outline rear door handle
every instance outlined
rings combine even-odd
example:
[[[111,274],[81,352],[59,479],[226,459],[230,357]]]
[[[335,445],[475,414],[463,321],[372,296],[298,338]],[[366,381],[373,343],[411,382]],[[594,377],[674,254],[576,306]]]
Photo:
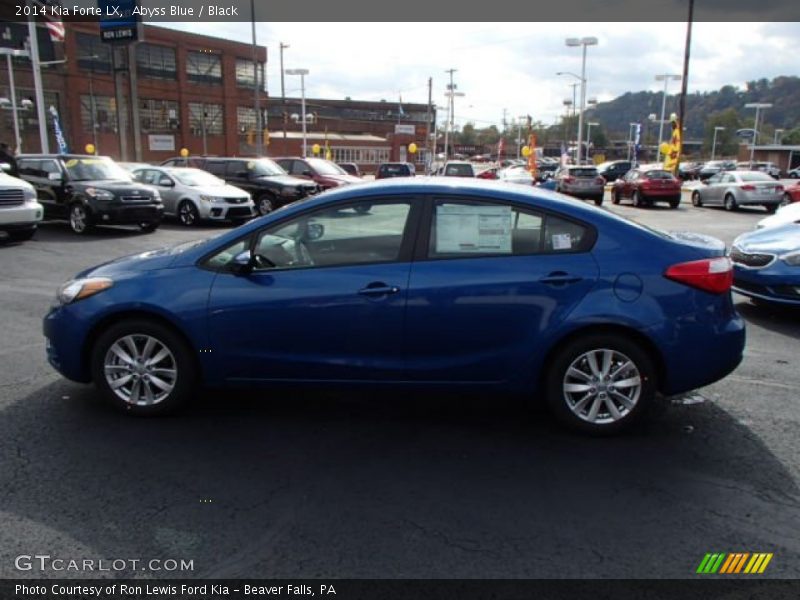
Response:
[[[571,275],[565,272],[553,272],[544,277],[540,278],[538,282],[555,286],[566,285],[576,283],[582,280],[582,278],[577,276]]]
[[[358,291],[359,295],[372,296],[380,296],[398,293],[401,290],[395,286],[389,286],[382,282],[375,282],[377,283],[372,283]]]

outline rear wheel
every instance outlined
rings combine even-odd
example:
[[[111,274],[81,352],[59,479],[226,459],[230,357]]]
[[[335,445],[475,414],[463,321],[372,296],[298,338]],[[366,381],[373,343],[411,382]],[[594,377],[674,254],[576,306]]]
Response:
[[[619,191],[616,190],[612,192],[612,203],[616,205],[620,204],[621,198]]]
[[[131,319],[115,324],[102,333],[93,347],[91,358],[91,370],[94,383],[104,395],[105,399],[117,408],[139,416],[153,416],[167,413],[175,410],[189,399],[198,373],[191,350],[179,335],[169,328],[159,323],[141,319]]]
[[[85,206],[79,202],[75,202],[70,206],[69,215],[69,224],[72,231],[77,234],[82,235],[88,233],[92,227],[89,214]]]
[[[649,355],[636,343],[624,337],[613,334],[591,334],[568,343],[557,352],[547,371],[546,390],[548,403],[555,416],[564,424],[574,429],[595,434],[613,434],[628,428],[638,421],[652,403],[656,393],[655,368]]]
[[[738,206],[734,197],[732,194],[726,194],[724,201],[724,206],[725,210],[729,211],[733,211],[737,210]]]
[[[642,208],[644,206],[644,202],[642,197],[639,191],[634,191],[632,198],[633,204],[633,205],[638,208]]]
[[[189,200],[184,200],[179,204],[178,211],[178,219],[181,224],[187,227],[191,227],[197,225],[199,221],[199,213],[194,203]]]
[[[262,194],[256,201],[256,205],[259,215],[263,216],[271,212],[275,208],[274,204],[273,199],[269,194]]]
[[[701,197],[699,192],[695,190],[692,194],[691,198],[693,206],[698,207],[702,207],[703,205]]]
[[[774,214],[777,210],[778,209],[778,205],[772,204],[768,204],[770,205],[764,205],[765,210],[770,214]]]
[[[789,205],[792,201],[792,199],[789,193],[788,192],[783,195],[780,205],[783,206]]]
[[[679,197],[675,198],[674,198],[669,201],[669,205],[671,209],[677,209],[679,206],[681,198]]]
[[[603,195],[599,195],[594,198],[594,202],[596,206],[601,206],[603,202]]]

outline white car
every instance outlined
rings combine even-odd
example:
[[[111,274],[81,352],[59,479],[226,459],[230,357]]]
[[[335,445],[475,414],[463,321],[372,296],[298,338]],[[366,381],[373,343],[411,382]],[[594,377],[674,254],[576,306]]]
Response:
[[[497,171],[498,180],[505,182],[530,186],[534,185],[534,179],[526,167],[520,166],[513,166]]]
[[[228,221],[238,224],[256,216],[255,206],[249,193],[237,187],[228,184],[223,180],[201,169],[185,167],[161,167],[149,166],[133,170],[133,177],[136,181],[153,186],[159,191],[164,205],[164,214],[177,217],[180,223],[186,226],[195,226],[203,219],[218,221]]]
[[[4,232],[12,241],[22,241],[31,239],[36,232],[38,224],[43,218],[44,210],[42,205],[37,200],[37,194],[32,185],[27,182],[0,171],[0,232]]]
[[[757,223],[757,228],[761,229],[762,228],[778,226],[800,221],[800,203],[793,203],[782,207],[781,206],[775,214],[765,218]]]

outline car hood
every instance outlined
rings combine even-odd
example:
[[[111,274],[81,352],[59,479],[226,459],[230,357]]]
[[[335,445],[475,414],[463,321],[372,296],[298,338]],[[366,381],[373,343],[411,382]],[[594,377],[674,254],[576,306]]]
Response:
[[[314,182],[289,175],[275,175],[271,176],[264,176],[257,178],[270,181],[287,186],[293,186],[302,185],[308,187],[317,187]]]
[[[120,257],[85,270],[77,274],[75,278],[91,276],[103,276],[110,277],[122,273],[129,273],[151,271],[169,267],[176,257],[204,242],[206,240],[194,240],[176,245]]]
[[[128,192],[135,191],[146,192],[146,195],[152,195],[152,187],[137,183],[123,180],[84,180],[71,182],[74,186],[83,188],[90,187],[94,187],[115,192]]]
[[[740,235],[733,244],[743,251],[748,253],[757,252],[778,254],[800,250],[800,224],[791,223],[783,225],[756,230]]]
[[[227,184],[220,186],[198,186],[194,187],[186,186],[199,194],[211,196],[231,198],[236,197],[245,197],[249,194],[237,187]]]
[[[327,180],[335,181],[341,184],[363,183],[363,179],[350,175],[323,175],[322,177]]]

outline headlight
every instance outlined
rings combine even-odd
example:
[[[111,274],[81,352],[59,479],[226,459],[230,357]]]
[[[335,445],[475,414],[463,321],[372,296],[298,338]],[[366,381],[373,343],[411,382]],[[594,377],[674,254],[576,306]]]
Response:
[[[201,201],[212,203],[210,202],[214,202],[215,198],[215,197],[207,195],[200,195],[199,197]]]
[[[37,199],[37,194],[35,190],[32,186],[28,186],[23,188],[23,195],[25,201],[33,201]]]
[[[91,296],[112,287],[113,281],[108,278],[96,277],[98,278],[85,278],[68,281],[59,288],[57,294],[57,299],[62,305],[71,303]]]
[[[800,251],[794,251],[780,256],[780,259],[784,261],[787,265],[792,266],[796,266],[800,267]]]
[[[87,195],[93,198],[98,200],[109,201],[114,199],[114,194],[107,190],[92,187],[88,187],[85,191]]]

